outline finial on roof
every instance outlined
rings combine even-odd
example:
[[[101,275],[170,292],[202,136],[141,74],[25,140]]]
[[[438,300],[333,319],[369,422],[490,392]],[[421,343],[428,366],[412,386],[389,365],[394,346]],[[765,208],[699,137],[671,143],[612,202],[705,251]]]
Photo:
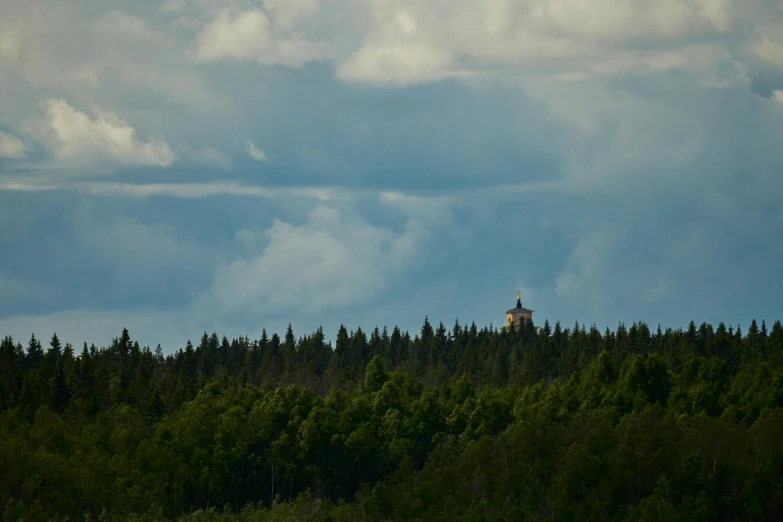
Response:
[[[521,294],[519,290],[517,290],[517,299],[516,306],[517,308],[521,308]]]

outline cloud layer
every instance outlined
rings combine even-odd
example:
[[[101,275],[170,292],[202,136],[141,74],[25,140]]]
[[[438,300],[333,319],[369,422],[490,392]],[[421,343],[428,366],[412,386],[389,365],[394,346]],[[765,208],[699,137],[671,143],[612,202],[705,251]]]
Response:
[[[340,324],[400,323],[415,330],[422,317],[498,322],[520,286],[537,317],[613,324],[640,319],[677,326],[692,319],[746,322],[753,317],[779,319],[782,249],[775,240],[783,231],[783,9],[772,1],[695,1],[451,0],[446,2],[333,0],[167,0],[163,2],[6,0],[0,28],[0,250],[14,253],[0,261],[0,330],[17,336],[59,325],[94,342],[126,317],[154,343],[217,327],[237,334],[294,324],[303,329]]]

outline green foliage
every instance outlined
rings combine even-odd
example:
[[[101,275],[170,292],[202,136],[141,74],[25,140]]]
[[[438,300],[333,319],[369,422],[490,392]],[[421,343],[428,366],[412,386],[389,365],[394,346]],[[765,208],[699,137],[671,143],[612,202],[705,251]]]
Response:
[[[690,324],[686,331],[651,331],[643,322],[602,334],[584,325],[503,331],[456,325],[450,330],[426,321],[415,338],[399,329],[350,332],[341,326],[333,349],[321,330],[297,339],[290,324],[284,336],[229,340],[205,333],[198,342],[166,356],[134,342],[126,329],[107,348],[83,347],[79,356],[54,335],[46,352],[33,335],[25,347],[6,336],[0,345],[0,520],[182,521],[545,520],[689,521],[694,520],[780,520],[783,514],[783,327],[776,321],[770,331],[754,322],[745,337],[731,327]]]

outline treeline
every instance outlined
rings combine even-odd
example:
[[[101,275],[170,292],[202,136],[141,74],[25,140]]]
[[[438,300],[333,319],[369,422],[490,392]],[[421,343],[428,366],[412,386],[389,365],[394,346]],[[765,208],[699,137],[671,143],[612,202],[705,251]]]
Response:
[[[321,330],[297,339],[290,325],[284,336],[229,339],[212,334],[169,355],[134,343],[126,329],[105,348],[84,345],[79,353],[53,335],[46,349],[33,335],[25,347],[6,336],[0,347],[0,515],[6,520],[602,520],[776,520],[783,516],[783,326],[752,323],[745,334],[738,328],[691,323],[686,330],[651,330],[643,322],[603,332],[580,325],[504,330],[425,323],[415,336],[397,329],[349,332],[342,326],[332,347]]]

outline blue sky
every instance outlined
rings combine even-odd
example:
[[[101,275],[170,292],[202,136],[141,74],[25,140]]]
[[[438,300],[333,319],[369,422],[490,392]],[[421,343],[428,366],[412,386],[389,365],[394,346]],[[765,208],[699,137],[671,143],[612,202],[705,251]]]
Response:
[[[232,336],[282,330],[290,320],[299,335],[323,325],[331,337],[339,324],[368,329],[385,323],[417,331],[423,319],[499,324],[519,288],[536,321],[587,322],[603,327],[638,320],[680,328],[691,320],[748,325],[751,319],[783,319],[783,7],[774,1],[562,0],[178,0],[156,1],[4,0],[0,13],[0,335],[49,337],[55,330],[65,341],[105,344],[126,325],[142,343],[174,350],[207,330]]]

